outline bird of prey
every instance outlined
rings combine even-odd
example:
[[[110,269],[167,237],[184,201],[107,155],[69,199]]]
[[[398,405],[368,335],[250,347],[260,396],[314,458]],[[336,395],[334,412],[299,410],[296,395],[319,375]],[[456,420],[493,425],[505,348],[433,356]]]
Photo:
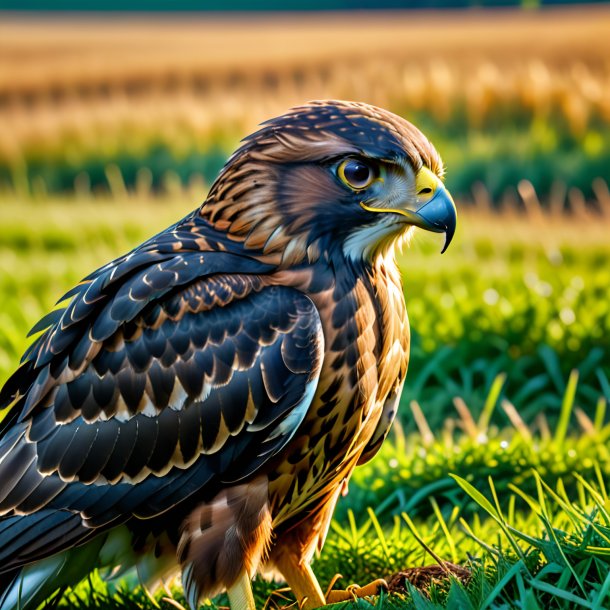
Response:
[[[445,249],[455,234],[456,208],[442,181],[443,165],[433,146],[412,124],[389,112],[363,103],[317,100],[262,124],[230,157],[200,208],[128,253],[99,268],[63,296],[64,307],[45,316],[31,331],[39,334],[0,394],[0,609],[32,609],[49,596],[79,581],[95,568],[136,569],[142,583],[151,587],[181,571],[185,597],[193,608],[202,600],[226,589],[233,609],[254,609],[250,579],[258,572],[283,576],[304,609],[341,599],[344,592],[323,594],[309,563],[323,545],[335,504],[355,467],[375,455],[392,424],[408,366],[409,329],[401,281],[394,254],[395,246],[418,228],[445,234]]]

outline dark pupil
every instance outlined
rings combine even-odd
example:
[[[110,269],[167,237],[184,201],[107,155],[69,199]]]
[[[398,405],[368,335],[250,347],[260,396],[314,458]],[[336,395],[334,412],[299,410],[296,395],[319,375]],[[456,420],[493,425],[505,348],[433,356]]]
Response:
[[[371,170],[368,166],[363,163],[355,161],[347,163],[344,169],[345,178],[354,186],[364,186],[369,182]]]

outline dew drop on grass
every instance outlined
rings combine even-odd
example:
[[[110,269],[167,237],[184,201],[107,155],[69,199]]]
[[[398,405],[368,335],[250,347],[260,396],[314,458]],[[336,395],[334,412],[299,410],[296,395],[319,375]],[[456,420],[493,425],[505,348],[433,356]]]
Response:
[[[564,307],[560,312],[559,316],[564,325],[569,325],[573,323],[576,319],[574,311],[568,307]]]
[[[553,290],[552,286],[547,282],[541,281],[537,284],[536,290],[540,296],[545,297],[550,297],[553,291]]]
[[[547,257],[550,263],[555,266],[560,266],[563,262],[563,257],[559,249],[555,248],[547,251]]]
[[[483,296],[484,302],[491,306],[498,304],[499,299],[499,294],[494,288],[490,288],[485,290]]]
[[[454,306],[455,302],[455,300],[453,296],[449,293],[443,293],[443,294],[440,301],[441,306],[446,309],[450,309]]]

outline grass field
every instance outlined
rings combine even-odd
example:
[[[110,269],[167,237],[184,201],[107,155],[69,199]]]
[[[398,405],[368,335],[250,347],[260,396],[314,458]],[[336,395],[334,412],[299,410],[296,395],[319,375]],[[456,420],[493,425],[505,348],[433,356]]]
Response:
[[[424,597],[413,590],[372,602],[380,607],[423,608],[606,608],[610,602],[610,521],[606,488],[610,479],[609,425],[605,410],[610,394],[610,243],[610,218],[589,212],[569,218],[535,210],[527,214],[493,214],[475,208],[461,212],[459,233],[447,254],[440,256],[438,239],[419,234],[401,260],[414,340],[412,362],[400,412],[400,424],[377,458],[354,474],[349,495],[340,503],[328,543],[314,566],[324,586],[339,572],[344,585],[443,560],[468,566],[474,575],[467,585],[444,579],[427,588]],[[57,199],[41,204],[5,198],[0,203],[1,242],[0,381],[9,374],[27,343],[25,333],[62,293],[93,268],[118,255],[189,211],[197,198],[186,191],[175,199],[81,200]],[[105,608],[152,607],[152,602],[128,579],[119,584],[84,583],[60,602],[67,607]],[[256,581],[256,593],[261,604],[282,585]],[[156,595],[163,608],[184,602],[177,587],[171,590],[171,603]],[[289,603],[290,595],[285,591],[271,596],[270,608]]]
[[[28,343],[27,332],[81,277],[177,220],[198,205],[230,150],[260,121],[311,98],[350,98],[385,106],[418,124],[439,150],[447,166],[447,186],[458,199],[459,229],[448,252],[441,257],[439,236],[419,233],[400,259],[412,332],[412,356],[397,424],[377,458],[354,473],[349,495],[340,501],[325,548],[313,565],[324,589],[338,572],[342,587],[411,569],[395,593],[342,607],[469,610],[599,610],[610,608],[610,238],[610,9],[599,7],[526,12],[490,11],[272,16],[258,22],[230,16],[99,19],[3,15],[0,21],[0,384],[11,374]],[[130,572],[119,581],[105,582],[99,573],[51,603],[67,608],[125,610],[184,607],[179,582],[149,598]],[[255,581],[257,607],[283,608],[294,601],[281,584]],[[453,578],[447,562],[467,567],[471,577]],[[440,565],[438,579],[419,567]],[[221,595],[209,607],[227,606]]]

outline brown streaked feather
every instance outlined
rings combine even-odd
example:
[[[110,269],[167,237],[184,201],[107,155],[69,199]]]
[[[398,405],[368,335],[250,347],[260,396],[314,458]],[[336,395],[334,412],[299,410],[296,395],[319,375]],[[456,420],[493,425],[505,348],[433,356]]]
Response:
[[[323,544],[326,531],[327,508],[336,502],[336,491],[350,475],[358,462],[368,460],[378,450],[390,427],[395,413],[396,393],[402,389],[408,361],[409,334],[400,275],[391,271],[391,260],[380,257],[366,273],[350,269],[348,261],[336,273],[332,284],[315,288],[315,265],[311,273],[284,271],[277,275],[277,282],[298,286],[309,293],[320,313],[327,345],[324,365],[311,411],[275,469],[270,480],[271,496],[274,508],[274,528],[280,540],[284,540],[284,532],[294,532],[295,540],[311,553]],[[315,530],[310,527],[320,518],[320,524]]]
[[[177,553],[178,558],[186,574],[190,574],[193,582],[185,582],[185,591],[197,590],[196,601],[200,596],[211,597],[234,584],[243,569],[252,577],[261,559],[266,557],[271,542],[272,530],[272,520],[268,499],[268,482],[266,477],[260,475],[248,483],[227,488],[217,495],[211,502],[202,504],[193,510],[185,520]]]

